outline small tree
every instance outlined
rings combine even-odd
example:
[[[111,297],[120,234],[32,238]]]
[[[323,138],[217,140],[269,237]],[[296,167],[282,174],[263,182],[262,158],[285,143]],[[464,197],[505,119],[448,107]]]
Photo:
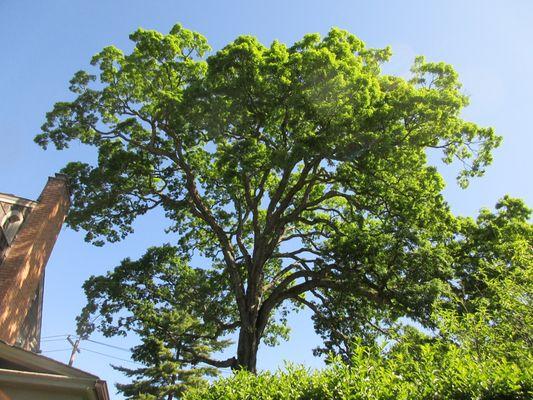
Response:
[[[458,181],[465,186],[469,177],[482,175],[499,140],[492,130],[461,120],[460,112],[467,103],[453,68],[443,63],[428,63],[420,56],[415,62],[411,81],[380,73],[380,65],[390,57],[390,49],[369,49],[349,32],[333,29],[322,40],[318,34],[307,35],[290,47],[276,41],[267,48],[251,36],[242,36],[204,60],[209,47],[203,36],[176,25],[168,35],[140,29],[130,36],[136,46],[128,56],[115,47],[106,47],[91,60],[100,71],[98,77],[83,71],[76,73],[69,87],[77,97],[73,101],[57,103],[35,140],[44,148],[51,143],[62,150],[75,140],[98,149],[98,164],[70,163],[62,170],[70,176],[74,200],[67,222],[73,228],[87,231],[86,239],[98,245],[119,240],[131,233],[133,220],[157,207],[164,210],[174,236],[173,245],[151,250],[139,262],[126,261],[106,277],[91,278],[85,286],[90,302],[84,313],[104,314],[100,327],[106,335],[122,334],[134,326],[144,340],[158,339],[179,362],[255,370],[260,341],[273,344],[287,333],[284,320],[291,307],[308,306],[319,315],[331,309],[329,300],[364,304],[365,309],[389,309],[392,316],[407,314],[415,317],[425,313],[420,305],[433,289],[433,278],[449,276],[450,270],[441,256],[441,245],[449,235],[449,210],[441,195],[443,180],[426,159],[428,149],[442,149],[444,163],[459,159],[465,164]],[[217,361],[209,354],[224,346],[224,336],[238,331],[236,356]],[[210,262],[189,266],[194,253],[199,253]]]
[[[459,232],[453,252],[455,275],[456,279],[451,283],[448,297],[441,300],[436,322],[442,335],[457,341],[464,347],[478,354],[479,358],[492,357],[500,357],[525,365],[533,356],[533,226],[529,221],[531,210],[520,200],[506,196],[496,204],[496,213],[484,208],[476,219],[460,218]]]
[[[231,299],[226,295],[212,290],[220,276],[201,269],[193,269],[175,255],[176,249],[169,246],[148,249],[147,253],[137,261],[125,260],[107,276],[91,277],[84,286],[89,302],[78,319],[80,334],[85,337],[96,328],[89,322],[91,313],[99,312],[103,318],[98,326],[105,336],[124,335],[133,332],[141,339],[141,344],[132,348],[132,359],[147,366],[136,368],[114,367],[133,379],[133,383],[116,385],[125,396],[136,398],[143,393],[142,399],[171,399],[182,394],[186,388],[205,385],[204,376],[216,376],[218,371],[213,366],[197,367],[197,363],[214,351],[223,349],[228,341],[219,339],[220,333],[219,316],[232,315]],[[119,321],[114,321],[113,316],[119,314]],[[202,318],[212,322],[202,324]]]

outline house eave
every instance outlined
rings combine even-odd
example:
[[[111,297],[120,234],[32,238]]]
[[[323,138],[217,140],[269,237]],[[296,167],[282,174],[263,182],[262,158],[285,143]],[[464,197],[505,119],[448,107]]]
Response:
[[[58,375],[34,372],[0,369],[0,385],[19,387],[24,387],[30,389],[76,392],[82,395],[84,399],[93,400],[105,400],[107,399],[97,397],[96,390],[96,382],[94,379],[73,377]]]
[[[5,193],[0,193],[0,202],[2,202],[15,205],[19,205],[25,207],[33,208],[38,203],[35,201]]]
[[[48,374],[60,375],[98,380],[99,378],[95,375],[90,374],[86,372],[73,367],[68,366],[60,362],[42,355],[25,350],[16,346],[10,345],[0,339],[0,359],[5,359],[25,367],[25,368]]]
[[[0,386],[23,387],[32,389],[56,391],[66,391],[79,393],[84,399],[91,400],[109,400],[108,388],[106,382],[93,375],[81,370],[69,366],[52,359],[20,348],[6,343],[0,340],[0,360],[5,360],[22,369],[12,368],[0,368]]]

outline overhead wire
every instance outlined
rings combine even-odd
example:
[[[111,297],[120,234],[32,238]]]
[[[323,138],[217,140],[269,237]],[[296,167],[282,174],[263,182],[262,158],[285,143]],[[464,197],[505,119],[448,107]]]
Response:
[[[63,337],[72,336],[68,334],[63,334],[61,335],[54,335],[41,337],[41,339],[47,339],[52,338]]]
[[[41,342],[48,342],[65,340],[66,337],[79,338],[79,336],[72,334],[66,334],[64,335],[56,335],[43,337],[41,338]],[[131,349],[109,344],[104,342],[97,341],[92,339],[86,338],[87,339],[82,339],[82,340],[91,342],[97,344],[120,350],[128,352],[131,352]]]
[[[44,339],[40,341],[42,342],[51,342],[64,341],[66,340],[66,336],[65,338],[49,339]]]
[[[131,349],[129,349],[121,347],[114,345],[109,344],[102,342],[97,341],[90,339],[85,339],[83,340],[87,341],[101,345],[116,349],[121,350],[126,352],[131,353]]]
[[[77,335],[69,334],[65,334],[63,335],[53,335],[47,336],[42,338],[41,342],[50,342],[63,341],[70,337],[78,339]],[[105,356],[111,358],[139,365],[142,365],[132,361],[93,350],[86,348],[79,347],[79,350],[84,350],[93,353]],[[131,353],[132,350],[102,342],[86,338],[88,339],[81,339],[83,340],[94,343],[96,344]],[[42,350],[41,353],[45,353],[58,352],[63,351],[72,350],[72,348],[66,348],[64,349],[60,349]]]
[[[119,357],[113,356],[108,354],[83,347],[79,347],[79,350],[83,350],[92,353],[104,356],[109,358],[118,360],[126,362],[140,366],[144,366],[144,365],[131,360],[126,359]],[[83,340],[111,348],[131,353],[131,350],[118,346],[113,345],[106,343],[86,338],[88,339],[81,339]],[[66,335],[56,335],[45,337],[42,339],[51,338],[61,338],[59,339],[40,340],[43,342],[61,341],[66,339],[67,336],[75,337],[75,335],[64,334]],[[73,350],[70,348],[66,348],[64,349],[58,349],[46,350],[40,352],[42,353],[60,352],[62,351]],[[233,372],[230,370],[226,370],[224,367],[218,370],[223,374],[230,374]]]
[[[143,365],[134,361],[129,360],[118,357],[112,356],[105,353],[100,352],[85,348],[80,347],[79,349],[82,350],[97,354],[111,358],[134,364],[141,366]]]

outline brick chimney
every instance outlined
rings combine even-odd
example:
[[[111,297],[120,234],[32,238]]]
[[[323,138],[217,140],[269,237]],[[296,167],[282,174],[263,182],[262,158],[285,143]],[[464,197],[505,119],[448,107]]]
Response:
[[[56,177],[50,177],[37,202],[6,194],[0,194],[0,339],[8,343],[33,351],[39,351],[41,326],[43,292],[45,268],[69,208],[70,198],[67,181],[64,175],[56,174]]]

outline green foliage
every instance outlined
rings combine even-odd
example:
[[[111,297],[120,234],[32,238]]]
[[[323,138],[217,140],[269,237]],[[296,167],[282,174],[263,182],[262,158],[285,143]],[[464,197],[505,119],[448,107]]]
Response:
[[[462,297],[467,308],[473,307],[476,300],[483,298],[492,299],[495,287],[491,282],[506,276],[523,275],[529,270],[533,262],[533,226],[529,221],[531,211],[522,200],[506,196],[496,204],[496,214],[485,208],[480,213],[476,221],[469,218],[459,218],[460,225],[453,255],[455,274],[458,279],[455,285],[455,294]]]
[[[237,372],[234,376],[217,381],[207,388],[187,390],[184,395],[184,400],[307,400],[318,399],[418,400],[463,399],[467,400],[530,399],[533,395],[533,386],[532,307],[533,279],[530,268],[521,271],[525,274],[501,275],[499,281],[483,278],[485,285],[494,291],[489,303],[487,298],[473,311],[466,311],[457,307],[436,308],[431,315],[438,327],[436,335],[427,335],[410,326],[404,327],[401,333],[380,347],[375,343],[366,346],[360,339],[352,342],[350,350],[351,357],[346,364],[340,357],[330,358],[328,367],[321,371],[310,371],[302,367],[289,366],[286,371],[266,372],[256,376],[244,371]],[[457,298],[455,306],[464,305],[463,300]]]
[[[135,356],[149,368],[131,374],[159,389],[179,383],[191,367],[205,373],[201,366],[243,368],[255,372],[259,343],[274,344],[288,335],[286,321],[289,311],[307,306],[317,314],[316,327],[327,340],[324,348],[331,350],[346,337],[360,336],[404,316],[428,323],[431,305],[455,270],[446,249],[456,233],[455,223],[441,194],[444,183],[436,168],[427,164],[428,150],[441,151],[443,162],[461,161],[465,167],[457,178],[464,187],[470,177],[482,175],[501,139],[492,131],[460,118],[468,99],[461,93],[457,74],[450,65],[415,59],[410,80],[381,73],[380,66],[391,57],[391,49],[370,49],[351,33],[334,28],[324,37],[312,33],[290,46],[275,41],[267,47],[251,36],[241,36],[206,58],[209,47],[204,37],[177,25],[167,34],[140,29],[130,36],[135,46],[129,55],[114,47],[106,47],[91,59],[96,73],[80,71],[72,78],[70,88],[76,98],[55,104],[35,141],[43,147],[67,148],[72,141],[93,147],[99,154],[94,165],[72,161],[62,170],[70,177],[73,199],[67,222],[71,228],[86,230],[86,239],[96,245],[118,241],[132,233],[134,219],[160,207],[168,220],[161,227],[171,233],[171,245],[150,250],[138,261],[126,260],[106,277],[92,277],[85,286],[89,301],[79,322],[83,332],[99,329],[107,335],[122,335],[133,329],[143,340]],[[238,330],[237,354],[225,360],[214,360],[210,355],[226,345],[225,337]],[[200,265],[192,265],[193,255],[202,256]],[[104,316],[91,326],[91,314]],[[339,335],[333,328],[338,325],[346,330]]]
[[[461,219],[460,234],[453,251],[456,274],[456,279],[451,283],[447,298],[442,298],[438,306],[440,310],[436,322],[441,334],[453,341],[460,340],[461,344],[482,357],[487,354],[509,358],[519,363],[531,358],[533,346],[533,225],[529,221],[531,212],[521,200],[506,196],[496,204],[496,214],[486,209],[482,210],[476,221],[465,219]]]
[[[501,355],[520,354],[533,345],[533,289],[532,285],[533,245],[533,226],[529,221],[531,212],[521,200],[506,196],[496,204],[496,213],[484,208],[477,218],[450,218],[442,225],[432,221],[429,225],[436,229],[430,237],[421,236],[426,230],[420,229],[406,236],[417,241],[416,251],[397,254],[392,246],[396,240],[381,225],[377,231],[369,231],[373,241],[361,242],[376,247],[372,253],[377,260],[370,263],[371,269],[360,268],[363,274],[397,274],[387,281],[387,290],[397,293],[394,304],[385,304],[378,308],[356,293],[330,293],[323,303],[321,313],[314,316],[315,328],[325,338],[324,345],[315,352],[328,354],[331,350],[349,362],[352,341],[363,338],[367,344],[394,333],[399,316],[409,317],[425,326],[452,337],[460,330],[464,346],[475,343]],[[344,244],[339,240],[336,248],[340,255],[336,258],[355,263],[363,258],[358,246],[350,244],[343,250]],[[438,317],[433,313],[435,305],[439,310]],[[409,242],[400,242],[400,246],[409,246]]]
[[[353,349],[353,357],[350,365],[344,364],[339,359],[322,371],[310,371],[302,367],[290,367],[284,372],[280,371],[273,374],[268,372],[255,375],[242,371],[229,378],[220,379],[206,389],[186,391],[184,400],[387,400],[431,400],[450,399],[481,400],[522,400],[530,399],[533,394],[533,368],[521,369],[516,365],[503,360],[493,359],[480,362],[475,358],[456,348],[447,348],[442,345],[429,344],[419,345],[412,344],[404,350],[393,352],[384,356],[378,350],[360,345]]]
[[[98,310],[100,318],[99,328],[105,336],[136,334],[142,342],[132,349],[132,359],[147,366],[135,369],[114,367],[133,379],[131,384],[119,384],[118,388],[127,398],[158,399],[179,396],[186,387],[205,386],[204,375],[216,377],[218,370],[213,367],[201,367],[196,365],[211,352],[224,349],[230,342],[219,338],[219,331],[224,324],[223,317],[232,314],[231,302],[227,295],[221,295],[211,288],[227,286],[227,280],[217,272],[191,268],[184,260],[178,257],[176,248],[168,245],[151,249],[137,261],[125,260],[116,268],[105,276],[92,277],[83,284],[89,301],[78,319],[80,334],[85,335],[95,330],[93,325],[87,322],[91,314]]]

